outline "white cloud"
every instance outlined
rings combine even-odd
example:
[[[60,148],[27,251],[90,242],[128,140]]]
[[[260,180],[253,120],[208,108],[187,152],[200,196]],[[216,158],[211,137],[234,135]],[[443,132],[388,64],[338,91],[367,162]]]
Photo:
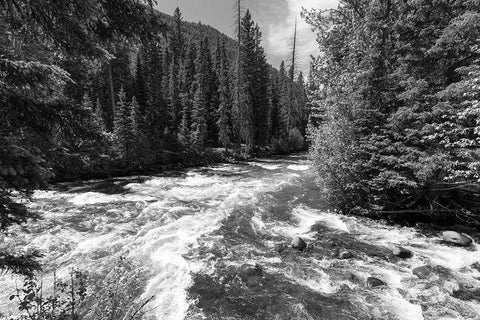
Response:
[[[265,45],[272,61],[279,60],[287,60],[291,55],[291,50],[293,42],[295,19],[297,19],[297,47],[298,66],[300,70],[304,71],[308,70],[309,58],[311,54],[318,55],[318,47],[315,39],[315,35],[311,30],[311,28],[300,16],[302,9],[320,8],[324,9],[337,7],[339,0],[285,0],[288,7],[288,14],[286,19],[276,20],[271,20],[268,26],[265,39]]]

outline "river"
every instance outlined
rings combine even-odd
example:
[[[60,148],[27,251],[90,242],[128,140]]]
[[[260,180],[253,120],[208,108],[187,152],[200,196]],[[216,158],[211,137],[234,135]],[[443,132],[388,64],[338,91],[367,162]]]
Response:
[[[58,277],[66,277],[71,269],[75,267],[101,279],[118,265],[120,256],[131,261],[137,280],[134,291],[137,303],[153,297],[145,307],[145,319],[179,320],[184,319],[382,319],[414,320],[427,319],[480,319],[480,253],[477,243],[468,248],[449,246],[434,232],[425,232],[414,228],[393,226],[363,218],[342,216],[329,211],[327,205],[321,200],[305,156],[298,155],[236,164],[223,164],[150,176],[143,176],[54,185],[52,190],[36,192],[30,207],[44,218],[31,224],[15,238],[4,241],[16,241],[28,247],[40,249],[45,255],[43,259],[45,284],[55,271]],[[4,316],[15,313],[15,305],[7,299],[22,280],[5,274],[0,276],[0,311]],[[394,260],[386,258],[397,245],[413,251],[413,258]],[[296,235],[307,241],[308,248],[302,252],[287,247]],[[386,285],[371,288],[366,281],[369,276],[381,279]],[[424,275],[413,274],[412,269],[425,265],[429,266]],[[349,253],[341,259],[341,252]]]

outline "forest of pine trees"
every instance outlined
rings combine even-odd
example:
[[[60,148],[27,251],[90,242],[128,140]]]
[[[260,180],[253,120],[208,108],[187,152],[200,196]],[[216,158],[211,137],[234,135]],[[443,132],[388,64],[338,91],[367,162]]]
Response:
[[[304,12],[306,19],[317,31],[320,48],[324,55],[313,61],[309,94],[314,100],[310,124],[313,142],[312,157],[323,191],[332,206],[344,213],[371,215],[390,219],[412,221],[433,219],[449,223],[465,223],[480,226],[480,152],[479,64],[480,60],[480,6],[478,1],[397,1],[393,0],[363,1],[346,0],[335,10]]]
[[[162,41],[145,43],[135,46],[128,46],[124,43],[116,44],[116,56],[111,62],[112,78],[95,76],[87,83],[85,97],[92,100],[93,110],[101,122],[106,124],[99,134],[105,137],[107,143],[113,143],[115,147],[105,152],[129,165],[176,161],[171,157],[181,154],[202,152],[208,148],[222,148],[227,151],[248,155],[260,150],[281,153],[305,149],[304,137],[308,116],[305,84],[301,73],[296,77],[288,74],[283,63],[278,72],[268,64],[261,43],[261,33],[248,10],[240,21],[240,54],[239,61],[232,51],[232,40],[206,35],[199,37],[190,35],[178,7],[168,23],[168,31]],[[236,72],[237,62],[241,70],[238,82]],[[236,97],[237,91],[240,98],[238,103]]]

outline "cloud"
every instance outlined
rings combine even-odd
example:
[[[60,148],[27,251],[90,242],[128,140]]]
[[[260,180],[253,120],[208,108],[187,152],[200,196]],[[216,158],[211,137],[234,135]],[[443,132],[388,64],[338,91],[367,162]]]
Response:
[[[290,60],[293,41],[295,19],[297,19],[297,44],[296,48],[298,60],[298,66],[300,70],[304,71],[308,70],[309,58],[311,54],[318,55],[318,47],[315,39],[315,35],[311,30],[311,28],[300,16],[302,9],[321,8],[323,9],[336,7],[338,4],[338,0],[284,0],[285,15],[283,19],[276,18],[273,15],[268,21],[264,38],[266,50],[272,63],[278,63],[282,60]]]

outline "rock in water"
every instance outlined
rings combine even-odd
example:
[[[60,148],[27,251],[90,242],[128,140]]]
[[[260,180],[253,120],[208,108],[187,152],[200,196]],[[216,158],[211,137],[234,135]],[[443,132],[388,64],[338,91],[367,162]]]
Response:
[[[394,255],[402,259],[407,259],[412,257],[413,255],[412,251],[411,251],[408,249],[401,247],[396,247],[393,251],[393,255]]]
[[[303,251],[306,247],[307,246],[306,243],[303,239],[299,237],[295,237],[292,241],[291,244],[292,248],[296,249],[300,251]]]
[[[352,253],[346,250],[342,251],[341,251],[338,256],[339,259],[350,259],[354,257]]]
[[[412,271],[413,275],[414,275],[421,279],[425,279],[429,277],[433,272],[433,268],[432,267],[427,265],[423,265],[415,268]]]
[[[281,243],[280,244],[276,244],[274,248],[277,253],[281,253],[287,249],[289,245]]]
[[[471,238],[463,234],[458,233],[454,231],[445,231],[442,233],[442,237],[445,242],[457,245],[457,246],[461,246],[465,247],[469,246],[473,242]]]
[[[377,278],[373,277],[368,277],[367,280],[367,286],[371,288],[373,288],[381,286],[386,286],[386,283],[383,281]]]

